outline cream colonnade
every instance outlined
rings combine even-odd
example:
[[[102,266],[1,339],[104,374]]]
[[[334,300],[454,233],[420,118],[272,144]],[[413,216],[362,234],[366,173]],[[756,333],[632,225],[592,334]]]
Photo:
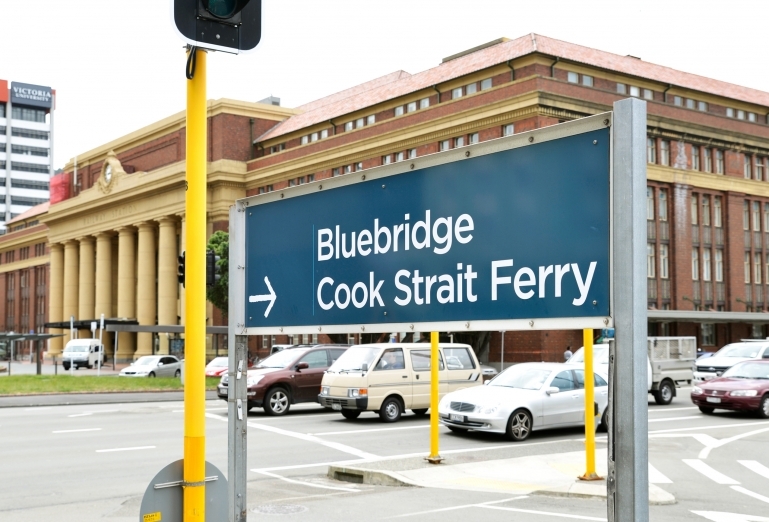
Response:
[[[98,320],[102,313],[107,318],[137,319],[140,325],[174,325],[178,323],[178,305],[177,258],[180,221],[177,216],[166,216],[153,220],[144,221],[136,224],[52,244],[51,249],[50,305],[49,322],[68,322],[71,316],[77,320]],[[153,334],[120,332],[118,340],[117,361],[128,361],[151,353],[169,353],[168,335],[160,334],[158,347],[153,347]],[[70,337],[69,330],[54,331],[65,335],[50,341],[49,355],[59,354]],[[113,339],[110,334],[104,338],[106,353],[112,355]]]

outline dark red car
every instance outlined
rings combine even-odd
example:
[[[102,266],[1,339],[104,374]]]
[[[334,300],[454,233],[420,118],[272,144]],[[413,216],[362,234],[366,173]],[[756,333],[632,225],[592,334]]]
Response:
[[[691,396],[693,403],[699,407],[700,411],[707,414],[711,413],[716,409],[723,409],[739,411],[755,411],[760,418],[769,418],[769,359],[746,361],[736,364],[724,372],[722,376],[693,386]]]
[[[309,346],[305,345],[286,348],[260,361],[247,372],[247,389],[248,409],[262,406],[268,415],[283,415],[289,411],[291,405],[304,402],[317,402],[323,376],[328,368],[350,345],[319,345]],[[218,397],[227,401],[229,377],[225,372],[217,389]]]

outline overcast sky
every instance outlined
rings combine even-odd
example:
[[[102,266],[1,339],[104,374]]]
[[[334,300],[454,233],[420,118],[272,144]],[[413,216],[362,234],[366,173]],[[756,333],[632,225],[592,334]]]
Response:
[[[531,0],[263,0],[263,27],[261,43],[253,53],[238,56],[219,53],[209,55],[208,99],[227,97],[255,102],[272,94],[281,98],[282,106],[293,107],[402,68],[411,74],[436,66],[443,57],[503,36],[513,38],[532,32],[624,55],[629,54],[659,64],[769,92],[769,67],[766,59],[767,41],[765,28],[769,6],[768,0],[632,0]],[[0,79],[52,86],[57,92],[54,164],[57,169],[77,155],[185,108],[184,46],[172,26],[169,0],[0,0]]]

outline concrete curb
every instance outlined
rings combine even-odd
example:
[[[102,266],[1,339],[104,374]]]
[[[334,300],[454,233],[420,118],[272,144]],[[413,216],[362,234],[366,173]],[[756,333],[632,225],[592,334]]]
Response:
[[[57,394],[17,395],[0,396],[0,408],[29,407],[46,407],[53,406],[76,405],[114,404],[125,403],[164,402],[183,401],[184,397],[183,391],[179,390],[159,391],[113,392]],[[206,394],[206,400],[214,400],[218,398],[217,392],[208,390]]]
[[[328,470],[327,475],[331,479],[353,483],[386,486],[415,487],[422,487],[421,485],[395,472],[383,470],[372,470],[361,468],[331,465]]]
[[[602,481],[599,483],[587,483],[579,481],[567,486],[533,491],[531,495],[556,497],[579,498],[598,498],[606,500],[607,495],[606,484]],[[670,505],[678,503],[676,499],[672,494],[665,491],[653,484],[649,484],[649,505]]]

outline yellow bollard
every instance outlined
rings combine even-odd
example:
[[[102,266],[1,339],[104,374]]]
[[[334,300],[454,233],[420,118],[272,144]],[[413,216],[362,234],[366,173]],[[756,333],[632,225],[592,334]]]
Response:
[[[593,329],[583,329],[584,360],[585,414],[585,431],[586,439],[585,443],[586,453],[586,471],[585,475],[579,477],[580,480],[602,480],[602,478],[596,474],[595,467],[595,412],[594,389],[593,352]]]
[[[443,460],[439,453],[439,413],[438,409],[439,401],[439,364],[440,359],[439,354],[439,336],[438,332],[431,332],[431,386],[430,409],[430,454],[427,460],[432,463],[437,464]]]
[[[206,199],[207,181],[207,146],[206,51],[194,48],[196,63],[193,78],[187,81],[186,173],[187,179],[186,206],[186,219],[187,229],[186,240],[185,361],[184,410],[184,467],[183,471],[184,489],[183,503],[184,509],[183,522],[203,522],[205,518],[205,379],[204,375],[205,359],[205,302]]]

